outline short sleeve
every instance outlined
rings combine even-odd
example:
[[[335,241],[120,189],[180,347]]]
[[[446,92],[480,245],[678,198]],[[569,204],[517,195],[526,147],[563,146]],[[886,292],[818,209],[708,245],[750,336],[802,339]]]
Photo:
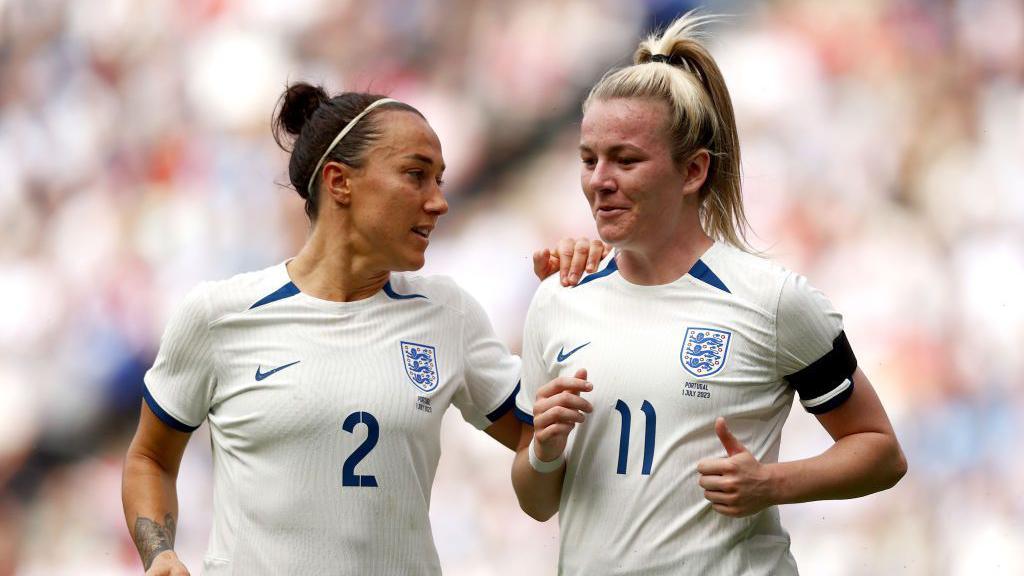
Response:
[[[464,384],[454,395],[453,402],[462,414],[464,419],[480,429],[485,429],[512,409],[519,385],[520,359],[509,352],[506,346],[498,339],[484,310],[473,297],[463,291],[463,358]]]
[[[797,391],[804,409],[814,414],[821,414],[836,408],[848,399],[853,391],[853,374],[857,366],[857,361],[843,329],[842,317],[822,293],[810,285],[804,277],[797,274],[790,274],[784,282],[779,300],[777,315],[777,340],[776,357],[779,374]]]
[[[515,414],[521,421],[531,426],[533,425],[533,407],[538,389],[555,377],[550,372],[550,366],[544,359],[544,316],[541,310],[540,300],[544,298],[542,286],[535,295],[528,312],[524,326],[523,345],[523,361],[521,387],[516,400]]]
[[[145,376],[144,398],[152,411],[168,426],[184,432],[196,430],[206,417],[210,407],[215,384],[209,329],[210,316],[207,303],[205,285],[200,285],[189,293],[172,316],[164,332],[156,360]]]

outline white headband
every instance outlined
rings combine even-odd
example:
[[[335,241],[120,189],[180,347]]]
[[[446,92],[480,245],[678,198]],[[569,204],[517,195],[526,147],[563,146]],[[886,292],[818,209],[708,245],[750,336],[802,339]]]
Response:
[[[311,175],[307,188],[307,192],[310,197],[313,195],[312,188],[318,174],[325,160],[329,154],[335,147],[358,122],[363,117],[377,106],[388,103],[398,103],[397,100],[389,98],[381,98],[371,103],[361,112],[349,121],[329,145],[317,163]]]

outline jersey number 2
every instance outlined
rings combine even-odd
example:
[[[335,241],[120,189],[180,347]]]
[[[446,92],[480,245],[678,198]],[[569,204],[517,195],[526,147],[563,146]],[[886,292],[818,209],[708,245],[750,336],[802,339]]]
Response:
[[[355,426],[362,423],[367,429],[367,437],[345,461],[342,468],[343,480],[343,486],[368,487],[379,487],[374,475],[355,475],[355,466],[372,451],[379,439],[379,424],[375,417],[367,412],[356,412],[349,415],[344,421],[342,427],[345,432],[354,433]]]
[[[644,453],[641,474],[650,476],[653,460],[656,426],[656,413],[650,401],[644,400],[641,406],[641,410],[645,415],[645,428]],[[618,399],[615,408],[621,414],[622,422],[617,469],[618,474],[626,475],[631,419],[630,407],[622,400]]]

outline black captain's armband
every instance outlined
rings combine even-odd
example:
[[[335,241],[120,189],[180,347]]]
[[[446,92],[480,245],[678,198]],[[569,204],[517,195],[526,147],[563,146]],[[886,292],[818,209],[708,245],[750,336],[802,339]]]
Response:
[[[796,373],[783,377],[798,391],[803,407],[812,414],[821,414],[836,408],[848,399],[853,391],[853,374],[857,366],[856,358],[844,332],[840,332],[833,342],[832,349],[816,361]]]

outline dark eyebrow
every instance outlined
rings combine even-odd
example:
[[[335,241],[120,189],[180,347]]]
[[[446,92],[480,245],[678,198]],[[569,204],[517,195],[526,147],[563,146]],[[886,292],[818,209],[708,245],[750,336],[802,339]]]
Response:
[[[434,166],[434,161],[429,157],[425,155],[417,153],[412,153],[414,154],[407,155],[406,158],[421,162],[430,166]],[[447,168],[442,162],[440,166],[440,171],[443,172]]]

